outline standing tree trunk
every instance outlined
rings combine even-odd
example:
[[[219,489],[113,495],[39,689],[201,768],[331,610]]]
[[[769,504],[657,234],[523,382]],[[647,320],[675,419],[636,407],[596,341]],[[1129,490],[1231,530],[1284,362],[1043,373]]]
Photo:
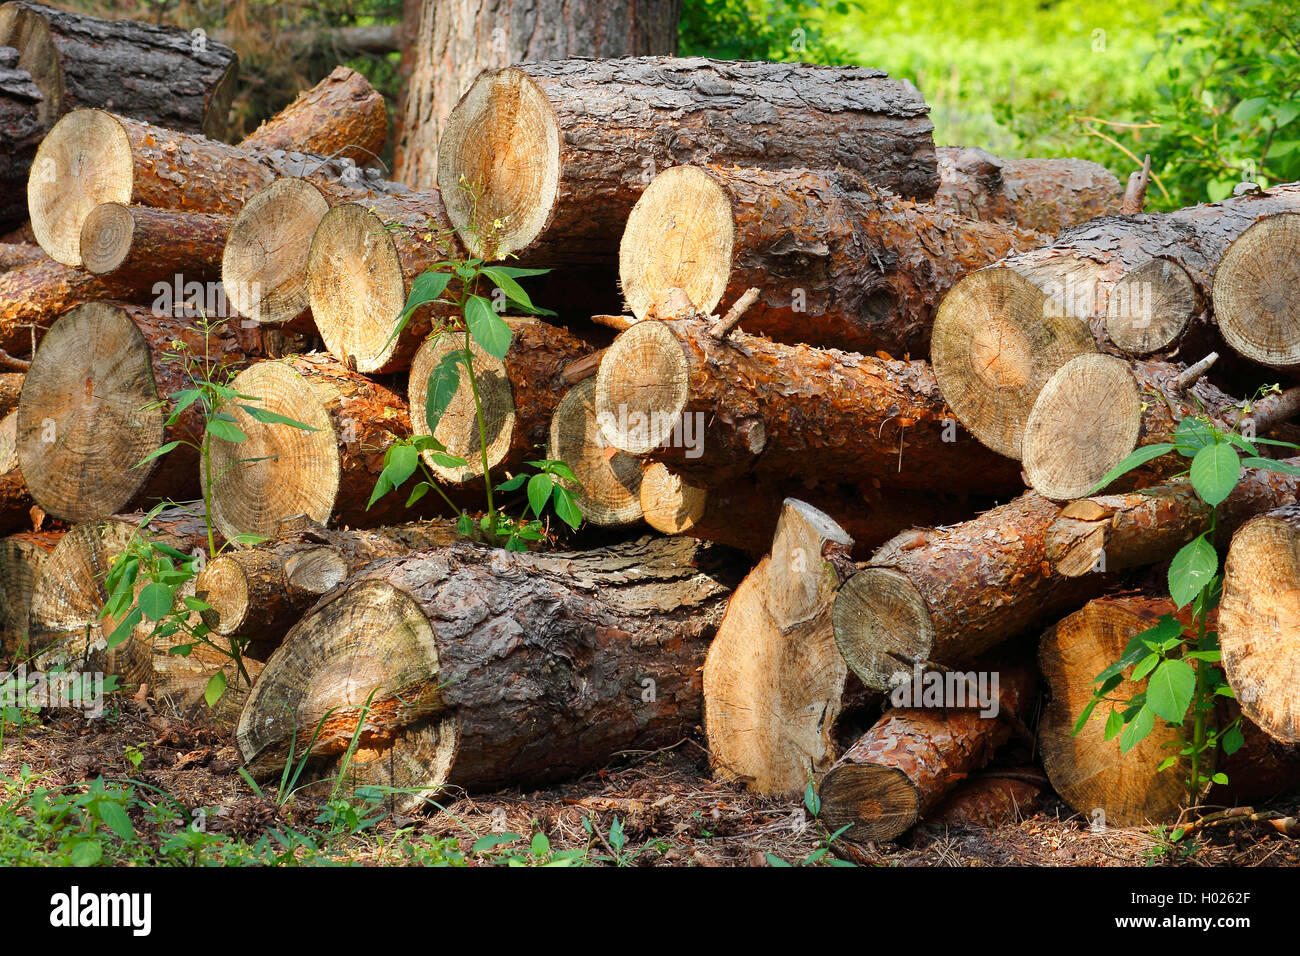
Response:
[[[798,342],[862,352],[922,356],[928,353],[934,308],[959,278],[1013,251],[1033,249],[1046,240],[1040,233],[971,220],[901,198],[848,174],[835,176],[807,170],[771,170],[716,166],[675,166],[660,173],[641,195],[628,218],[620,246],[620,277],[628,305],[637,318],[671,316],[673,296],[682,295],[697,312],[710,315],[722,303],[734,303],[751,287],[761,290],[742,318],[744,330],[786,342]]]
[[[481,72],[528,60],[558,60],[574,57],[605,58],[676,54],[680,0],[549,0],[525,2],[518,0],[405,0],[402,36],[403,96],[398,108],[398,131],[395,156],[395,177],[419,189],[436,186],[439,144],[449,113]]]
[[[564,60],[514,66],[481,75],[449,116],[438,156],[438,180],[452,223],[466,232],[472,253],[494,258],[516,253],[529,263],[594,264],[614,261],[629,211],[659,169],[674,165],[710,163],[775,168],[846,166],[872,184],[910,198],[928,199],[939,186],[928,108],[915,87],[869,68],[650,57],[615,61]]]

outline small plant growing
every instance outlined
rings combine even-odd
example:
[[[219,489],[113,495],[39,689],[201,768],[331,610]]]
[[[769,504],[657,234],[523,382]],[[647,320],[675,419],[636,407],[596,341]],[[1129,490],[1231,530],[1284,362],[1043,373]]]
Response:
[[[576,477],[566,463],[546,458],[527,462],[535,473],[516,475],[494,486],[488,454],[488,439],[471,343],[498,359],[505,359],[514,333],[484,292],[491,285],[491,298],[528,314],[555,315],[534,305],[518,280],[549,272],[488,263],[499,257],[493,253],[487,258],[448,259],[435,263],[416,278],[389,341],[399,336],[417,309],[435,302],[453,306],[454,314],[431,329],[430,338],[455,335],[458,347],[446,353],[428,376],[424,414],[430,433],[434,432],[459,388],[463,368],[473,398],[486,500],[484,514],[477,523],[445,494],[425,460],[425,454],[441,467],[462,467],[468,461],[451,453],[431,433],[395,443],[386,450],[382,468],[367,508],[389,492],[397,490],[419,471],[421,475],[409,494],[407,508],[433,490],[458,514],[458,532],[513,550],[527,550],[528,544],[546,538],[545,513],[549,505],[563,523],[576,530],[583,518],[575,500]],[[499,509],[497,495],[519,490],[526,485],[527,502],[522,515],[516,518]],[[478,240],[477,221],[478,189],[462,179],[459,187],[469,193],[474,214],[467,229]],[[484,248],[496,250],[494,237],[504,225],[499,220],[486,232]],[[431,228],[423,237],[431,241],[437,236],[444,248],[452,249],[451,234],[437,235]]]
[[[188,555],[149,534],[151,524],[172,502],[159,503],[148,512],[110,568],[104,584],[108,595],[99,617],[116,623],[105,642],[110,649],[124,642],[145,621],[150,627],[148,638],[175,639],[169,653],[187,656],[200,643],[211,647],[234,662],[239,679],[252,684],[242,658],[242,641],[233,638],[220,643],[196,616],[211,606],[183,589],[205,568],[207,561],[230,546],[259,544],[260,536],[239,534],[219,548],[212,513],[212,490],[219,475],[212,475],[212,441],[216,439],[237,443],[248,439],[232,413],[238,408],[259,422],[312,431],[312,427],[259,406],[261,398],[239,394],[230,384],[237,370],[212,356],[212,337],[224,320],[199,319],[195,327],[203,342],[202,353],[180,338],[173,341],[163,360],[180,364],[187,387],[159,401],[145,405],[145,410],[171,408],[165,425],[172,427],[193,406],[203,427],[199,436],[168,441],[143,458],[136,468],[185,446],[198,453],[203,476],[202,517],[206,528],[207,548]],[[226,677],[220,670],[211,677],[204,695],[210,707],[226,692]]]
[[[1161,772],[1187,759],[1186,793],[1189,807],[1194,807],[1211,784],[1227,784],[1227,776],[1216,769],[1219,750],[1230,756],[1244,745],[1239,716],[1220,726],[1215,700],[1235,697],[1220,665],[1219,641],[1210,619],[1222,593],[1223,578],[1214,544],[1222,504],[1239,483],[1244,467],[1297,475],[1300,469],[1288,462],[1262,457],[1258,445],[1269,445],[1300,451],[1300,445],[1243,435],[1241,425],[1250,405],[1234,427],[1225,427],[1203,413],[1181,417],[1171,442],[1139,447],[1103,477],[1092,494],[1145,463],[1170,453],[1186,458],[1189,466],[1177,475],[1188,477],[1197,496],[1209,509],[1208,528],[1177,551],[1168,571],[1169,594],[1179,610],[1190,606],[1190,626],[1173,615],[1163,615],[1154,626],[1133,636],[1117,660],[1093,678],[1094,692],[1073,729],[1077,736],[1101,703],[1111,705],[1104,729],[1105,740],[1117,739],[1122,753],[1128,753],[1152,732],[1158,719],[1178,731],[1177,751],[1158,764]],[[1124,686],[1146,679],[1147,689],[1128,693]],[[1256,398],[1281,389],[1274,386],[1260,391]]]

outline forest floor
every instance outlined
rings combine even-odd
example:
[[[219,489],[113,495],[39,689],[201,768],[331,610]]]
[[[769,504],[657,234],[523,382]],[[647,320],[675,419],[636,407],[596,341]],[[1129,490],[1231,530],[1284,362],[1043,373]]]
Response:
[[[546,789],[439,798],[438,806],[409,815],[392,812],[379,799],[329,799],[332,781],[306,787],[281,807],[271,787],[257,794],[238,771],[238,756],[229,735],[153,712],[149,704],[126,701],[113,714],[91,721],[74,711],[53,711],[19,729],[9,725],[0,755],[0,864],[91,862],[130,864],[574,865],[707,866],[846,864],[881,866],[1255,866],[1300,865],[1300,843],[1261,825],[1222,826],[1173,845],[1160,831],[1113,827],[1098,831],[1050,794],[1033,812],[995,828],[918,828],[895,843],[858,846],[837,842],[825,853],[826,832],[798,801],[762,798],[711,779],[703,743],[692,737],[660,752],[624,755],[617,763],[574,781]],[[1271,808],[1296,813],[1294,800]],[[110,808],[108,803],[121,805],[130,824]]]

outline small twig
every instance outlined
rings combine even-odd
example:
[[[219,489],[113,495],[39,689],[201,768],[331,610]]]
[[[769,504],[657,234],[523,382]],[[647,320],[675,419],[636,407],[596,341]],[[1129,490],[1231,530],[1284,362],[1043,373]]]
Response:
[[[1202,378],[1205,374],[1215,363],[1219,357],[1218,352],[1210,352],[1207,356],[1187,368],[1175,378],[1172,384],[1174,389],[1180,391],[1188,389]]]
[[[26,372],[30,368],[31,362],[11,356],[0,348],[0,366],[12,369],[18,371]]]
[[[560,380],[567,385],[572,385],[582,381],[596,374],[606,350],[602,349],[571,362],[560,373]]]
[[[591,316],[591,320],[595,323],[615,330],[621,332],[629,328],[638,321],[633,317],[621,315],[610,315],[601,314]]]
[[[1121,213],[1127,215],[1134,215],[1142,212],[1145,204],[1147,190],[1150,180],[1151,159],[1150,155],[1146,154],[1140,171],[1136,171],[1130,175],[1120,209]]]
[[[737,300],[723,318],[712,325],[709,330],[709,334],[716,339],[724,339],[739,323],[744,314],[757,299],[759,294],[759,288],[751,287]]]

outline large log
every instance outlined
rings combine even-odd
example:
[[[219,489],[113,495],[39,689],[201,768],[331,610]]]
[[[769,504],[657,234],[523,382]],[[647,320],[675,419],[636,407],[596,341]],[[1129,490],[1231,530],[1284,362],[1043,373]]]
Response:
[[[903,532],[881,547],[864,568],[848,580],[837,596],[834,609],[836,639],[848,665],[866,686],[885,691],[899,673],[908,674],[915,665],[942,667],[969,662],[1003,642],[1046,623],[1098,594],[1107,582],[1102,575],[1073,580],[1053,576],[1046,558],[1045,535],[1060,507],[1031,491],[1019,498],[954,526]]]
[[[0,272],[5,272],[42,261],[48,258],[38,245],[27,243],[2,243],[0,247]]]
[[[43,96],[42,117],[47,126],[74,109],[101,107],[179,131],[198,133],[216,139],[224,138],[238,74],[238,58],[234,50],[196,31],[129,20],[105,20],[44,5],[14,0],[0,6],[0,46],[16,47],[20,53],[19,65],[32,75]]]
[[[294,735],[300,755],[320,724],[312,754],[337,759],[347,749],[367,700],[371,699],[349,781],[421,789],[402,801],[413,806],[444,785],[476,790],[561,779],[580,772],[626,749],[663,747],[688,734],[701,718],[701,666],[736,574],[723,553],[683,538],[634,541],[584,553],[520,554],[465,543],[377,563],[328,596],[293,630],[265,668],[242,714],[235,740],[251,772],[262,777],[280,771]]]
[[[430,331],[452,315],[452,306],[440,302],[422,306],[413,312],[399,335],[394,335],[412,285],[418,275],[437,262],[458,259],[460,244],[452,233],[439,194],[435,191],[338,205],[324,214],[313,236],[308,257],[308,290],[314,321],[329,352],[364,374],[406,369]]]
[[[738,331],[720,335],[706,322],[694,317],[669,321],[641,321],[621,334],[606,352],[597,375],[596,410],[605,438],[617,449],[662,460],[704,486],[716,486],[750,471],[824,481],[843,479],[863,483],[872,478],[889,485],[950,492],[957,487],[974,493],[1016,490],[1023,486],[1015,463],[995,455],[961,433],[949,415],[928,365],[776,343]]]
[[[1238,353],[1261,364],[1294,372],[1300,367],[1300,299],[1296,291],[1300,276],[1297,266],[1297,253],[1300,249],[1300,203],[1293,203],[1293,212],[1280,212],[1261,219],[1242,232],[1229,246],[1215,273],[1212,292],[1214,320],[1225,341]]]
[[[940,147],[936,149],[941,185],[932,200],[935,207],[966,218],[1004,223],[1052,234],[1100,216],[1119,213],[1124,191],[1115,176],[1100,164],[1072,158],[1042,159],[999,158],[978,147]]]
[[[741,783],[762,794],[789,795],[801,792],[811,776],[822,772],[834,756],[831,732],[839,713],[848,673],[835,644],[830,617],[834,593],[852,568],[852,539],[828,516],[797,499],[785,499],[770,552],[744,580],[732,596],[704,665],[704,708],[711,763],[717,778]]]
[[[469,337],[490,470],[500,465],[514,472],[526,463],[544,456],[553,416],[568,386],[562,374],[575,361],[592,351],[590,346],[566,330],[535,319],[511,317],[512,342],[503,360],[489,354]],[[467,465],[451,467],[438,465],[427,452],[426,459],[435,476],[449,483],[462,484],[483,476],[482,441],[471,382],[464,366],[460,364],[457,388],[432,434],[445,445],[448,453],[466,459]],[[465,349],[466,333],[445,331],[426,339],[412,361],[408,391],[414,432],[419,435],[431,434],[425,413],[429,377],[449,353]]]
[[[0,648],[10,654],[25,643],[28,629],[28,612],[35,581],[46,558],[63,535],[61,531],[27,532],[9,535],[0,540]]]
[[[736,302],[751,286],[761,290],[744,314],[743,329],[779,340],[897,355],[926,355],[935,306],[960,278],[1012,252],[1034,249],[1046,240],[1039,233],[963,218],[941,209],[900,198],[852,176],[801,170],[746,169],[714,166],[673,166],[658,175],[634,205],[622,236],[619,257],[621,284],[629,306],[637,318],[672,314],[669,304],[681,292],[696,311],[709,315],[721,302]]]
[[[316,526],[290,530],[262,546],[244,550],[230,550],[210,561],[195,580],[195,595],[211,607],[201,614],[202,621],[219,637],[244,644],[250,656],[263,661],[279,646],[285,635],[323,595],[343,583],[345,579],[373,561],[442,546],[457,539],[453,524],[433,521],[371,530],[335,530]]]
[[[209,490],[214,523],[227,538],[249,534],[274,538],[285,520],[302,515],[315,522],[372,525],[403,521],[407,516],[404,493],[386,495],[370,511],[366,508],[390,444],[411,437],[407,401],[390,389],[349,370],[331,357],[315,353],[254,364],[237,375],[230,385],[241,394],[260,397],[259,407],[309,426],[309,431],[285,424],[257,422],[240,408],[231,413],[247,438],[239,443],[213,439],[210,475],[201,476]]]
[[[1173,819],[1186,797],[1186,759],[1163,771],[1156,770],[1162,760],[1177,753],[1169,748],[1178,738],[1175,729],[1159,719],[1149,736],[1124,755],[1117,739],[1105,740],[1104,728],[1110,708],[1100,705],[1076,736],[1073,730],[1096,688],[1092,679],[1120,658],[1125,647],[1136,633],[1155,625],[1162,615],[1171,614],[1188,623],[1187,613],[1177,611],[1169,599],[1128,595],[1096,599],[1044,633],[1038,660],[1050,695],[1038,726],[1044,767],[1056,791],[1069,805],[1097,826],[1145,826]],[[1244,747],[1226,759],[1220,752],[1217,765],[1228,776],[1228,786],[1211,791],[1209,802],[1218,803],[1279,794],[1296,780],[1297,754],[1275,746],[1248,720],[1243,720]],[[1220,725],[1235,716],[1234,708],[1225,705],[1217,715]],[[1145,680],[1124,687],[1138,693],[1145,688]]]
[[[0,200],[0,230],[7,230],[21,223],[27,215],[23,190],[39,141],[50,125],[43,117],[43,95],[29,72],[19,66],[19,51],[0,42],[0,186],[3,196]]]
[[[387,136],[387,113],[384,97],[359,73],[341,64],[314,87],[301,93],[294,101],[262,124],[240,143],[241,148],[266,151],[279,150],[346,158],[360,164],[366,164],[377,158],[383,150]]]
[[[105,203],[95,207],[86,218],[82,228],[79,247],[84,269],[95,275],[110,277],[111,281],[141,293],[152,290],[156,282],[188,284],[195,281],[206,282],[219,277],[222,257],[232,219],[228,216],[191,212],[181,212],[115,203]]]
[[[595,378],[589,376],[579,381],[566,392],[556,407],[550,426],[547,457],[565,462],[577,477],[576,501],[584,519],[590,523],[602,526],[620,526],[634,524],[642,519],[643,464],[639,459],[606,445],[595,413]]]
[[[1144,356],[1172,349],[1190,326],[1208,317],[1215,271],[1231,243],[1254,223],[1275,213],[1300,210],[1300,185],[1287,184],[1259,193],[1189,208],[1172,213],[1103,217],[1066,231],[1047,247],[1013,256],[965,278],[948,293],[936,314],[931,357],[943,391],[955,414],[979,439],[1017,458],[1023,426],[1038,392],[1055,371],[1080,353],[1102,350]],[[1275,295],[1269,321],[1259,322],[1257,328],[1285,328],[1290,298]]]
[[[155,647],[152,657],[152,670],[148,683],[148,694],[157,713],[182,721],[191,726],[210,726],[224,733],[232,733],[250,689],[244,678],[255,682],[262,668],[261,662],[242,656],[238,667],[230,657],[200,643],[186,656],[169,653],[166,648]],[[210,681],[220,671],[225,682],[225,691],[215,705],[208,705],[206,694]]]
[[[519,64],[481,74],[449,116],[438,153],[438,181],[453,224],[470,233],[466,240],[473,253],[491,258],[517,253],[528,262],[612,262],[628,212],[658,169],[684,164],[715,163],[777,168],[845,166],[874,184],[907,197],[928,198],[939,186],[928,108],[913,85],[864,68],[646,57],[604,61],[570,60]]]
[[[97,300],[119,298],[131,295],[131,290],[117,283],[55,261],[42,254],[38,260],[0,274],[0,349],[15,355],[30,355],[55,319],[77,306]]]
[[[1047,556],[1056,574],[1073,578],[1096,571],[1113,572],[1169,561],[1185,543],[1211,529],[1211,509],[1185,480],[1132,492],[1100,495],[1067,504],[1047,532]],[[1243,521],[1293,501],[1300,495],[1300,477],[1269,471],[1248,468],[1228,498],[1220,503],[1214,525],[1217,542],[1225,544]],[[1291,465],[1300,467],[1300,458],[1289,461]]]
[[[953,701],[943,701],[936,707],[923,706],[918,700],[891,710],[848,749],[825,776],[819,788],[822,822],[833,831],[844,830],[844,838],[858,842],[888,840],[901,836],[941,802],[970,773],[986,765],[996,750],[1022,726],[1022,718],[1031,712],[1036,693],[1036,676],[1030,667],[986,667],[975,680],[975,686],[960,685],[967,707],[956,708]],[[991,699],[987,710],[980,709],[979,692]],[[957,682],[943,682],[956,688]],[[995,699],[993,679],[997,678]]]
[[[1295,393],[1277,395],[1268,406],[1251,410],[1203,379],[1184,387],[1186,367],[1162,361],[1129,361],[1113,356],[1086,353],[1067,362],[1045,383],[1026,420],[1022,452],[1026,481],[1038,492],[1057,501],[1089,495],[1105,475],[1139,446],[1170,442],[1180,422],[1186,417],[1209,416],[1225,428],[1236,429],[1249,418],[1262,437],[1293,412]],[[1152,460],[1111,485],[1113,491],[1160,483],[1188,466],[1187,460],[1173,453]]]
[[[56,321],[33,357],[17,410],[17,448],[20,467],[33,497],[48,514],[73,522],[99,518],[159,499],[182,501],[197,497],[199,489],[198,452],[185,444],[136,468],[148,454],[171,441],[200,442],[204,425],[197,405],[190,405],[175,424],[167,425],[171,406],[150,407],[191,385],[172,345],[179,340],[214,363],[233,366],[260,352],[247,334],[238,335],[226,325],[219,326],[208,340],[185,322],[138,306],[96,301],[76,308]]]

